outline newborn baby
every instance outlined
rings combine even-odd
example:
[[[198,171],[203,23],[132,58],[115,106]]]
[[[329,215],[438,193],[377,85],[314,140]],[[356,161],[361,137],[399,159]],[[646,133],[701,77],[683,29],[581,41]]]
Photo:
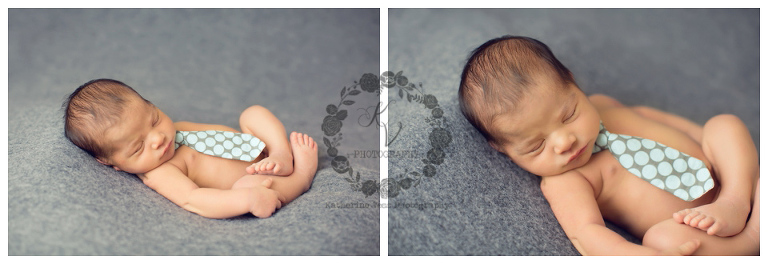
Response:
[[[506,155],[520,167],[541,177],[541,189],[563,229],[577,250],[584,255],[691,255],[746,255],[759,254],[759,172],[756,148],[746,127],[739,118],[732,115],[719,115],[712,118],[702,127],[684,118],[647,107],[628,107],[605,95],[585,95],[575,81],[571,72],[556,58],[545,44],[527,37],[505,36],[487,42],[472,52],[462,73],[459,94],[461,111],[467,119],[486,139],[493,148]],[[667,148],[666,154],[652,151],[650,158],[661,162],[664,157],[677,158],[684,154],[694,158],[658,167],[649,167],[643,172],[626,166],[636,163],[647,165],[649,155],[624,155],[618,160],[612,152],[624,153],[629,148],[651,148],[657,146]],[[612,137],[640,137],[644,139],[604,152],[600,147],[604,130],[615,133]],[[604,218],[643,238],[642,246],[631,243],[605,226]],[[689,166],[699,170],[699,175],[670,176],[666,182],[650,180],[657,176],[668,176],[673,170],[682,172]],[[705,182],[706,192],[691,186],[690,192],[661,189],[693,184],[698,177]]]
[[[65,104],[65,135],[73,143],[90,154],[99,162],[118,170],[135,174],[148,186],[184,209],[208,218],[228,218],[248,213],[261,218],[269,217],[283,205],[293,200],[308,190],[316,173],[317,163],[317,146],[312,138],[302,133],[292,132],[288,141],[283,124],[267,109],[256,105],[247,108],[240,116],[240,128],[245,135],[237,135],[240,131],[221,125],[205,124],[186,122],[174,122],[158,108],[124,83],[108,79],[98,79],[87,82],[72,93]],[[225,158],[203,153],[188,146],[184,136],[191,133],[182,131],[199,131],[193,133],[222,133],[215,140],[238,137],[236,141],[248,141],[257,143],[252,151],[248,145],[243,147],[252,157],[246,155],[241,159]],[[235,149],[229,139],[229,144],[228,149]]]

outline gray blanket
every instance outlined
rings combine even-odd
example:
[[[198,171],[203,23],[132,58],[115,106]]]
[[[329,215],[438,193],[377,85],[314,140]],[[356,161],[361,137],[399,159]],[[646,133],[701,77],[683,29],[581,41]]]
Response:
[[[434,95],[427,101],[407,94],[420,94],[417,89],[389,88],[389,131],[397,131],[399,122],[402,128],[389,146],[391,151],[416,152],[415,157],[389,159],[389,183],[390,194],[397,195],[388,199],[388,252],[392,255],[575,255],[579,254],[564,234],[538,187],[539,179],[523,170],[492,149],[459,112],[457,100],[458,84],[464,61],[469,52],[487,40],[507,34],[529,36],[546,43],[560,60],[572,71],[579,85],[587,94],[602,93],[612,96],[628,105],[646,105],[686,117],[700,124],[717,114],[730,113],[739,116],[749,128],[755,143],[759,147],[759,10],[751,10],[641,10],[491,10],[389,9],[389,68],[404,77],[424,94]],[[641,238],[635,238],[615,226],[609,225],[629,240],[638,243]],[[435,117],[435,108],[441,109],[440,118]]]
[[[11,9],[8,13],[9,27],[9,84],[8,255],[379,255],[379,207],[352,207],[347,204],[378,203],[378,196],[363,193],[362,188],[346,181],[351,176],[335,171],[324,142],[323,122],[328,104],[340,104],[339,90],[355,85],[364,73],[377,73],[379,66],[379,11],[375,9],[329,10],[322,9],[302,10],[151,10],[78,10]],[[270,109],[283,123],[287,130],[307,133],[320,143],[318,172],[309,191],[267,219],[243,216],[225,220],[207,219],[183,210],[146,186],[134,175],[115,171],[98,163],[64,138],[61,105],[64,98],[82,83],[95,78],[114,78],[127,83],[160,108],[174,120],[221,124],[237,128],[239,114],[250,105],[258,104]],[[378,128],[348,124],[341,128],[340,153],[378,148]],[[359,179],[358,183],[379,178],[379,160],[359,159],[349,161]],[[368,93],[356,95],[354,107],[378,102],[377,96]]]

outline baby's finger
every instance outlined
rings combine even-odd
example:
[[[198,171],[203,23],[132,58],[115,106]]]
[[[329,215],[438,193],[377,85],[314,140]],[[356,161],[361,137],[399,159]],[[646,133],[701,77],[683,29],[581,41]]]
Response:
[[[265,180],[261,182],[263,183],[261,183],[263,187],[270,188],[273,182],[272,178],[268,178]]]
[[[701,243],[699,240],[694,239],[685,243],[684,243],[678,247],[680,254],[686,256],[691,255],[700,247]]]

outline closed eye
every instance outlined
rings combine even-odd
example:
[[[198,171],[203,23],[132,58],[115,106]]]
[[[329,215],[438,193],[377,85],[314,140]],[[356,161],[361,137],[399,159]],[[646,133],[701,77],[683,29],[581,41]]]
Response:
[[[537,151],[543,147],[544,143],[543,139],[542,141],[540,141],[537,145],[536,144],[534,148],[527,152],[527,154],[531,154]]]
[[[564,122],[566,122],[574,118],[574,117],[576,113],[577,108],[575,105],[573,109],[570,113],[563,121]]]

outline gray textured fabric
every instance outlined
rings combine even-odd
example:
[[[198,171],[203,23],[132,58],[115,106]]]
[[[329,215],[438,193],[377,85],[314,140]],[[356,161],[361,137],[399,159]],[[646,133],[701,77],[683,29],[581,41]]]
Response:
[[[188,10],[76,9],[58,10],[12,9],[8,11],[9,33],[9,88],[8,255],[379,255],[379,208],[350,208],[344,204],[379,202],[376,196],[366,196],[332,168],[326,146],[320,143],[318,172],[310,190],[266,219],[245,216],[224,220],[207,219],[183,210],[147,187],[136,176],[104,167],[64,138],[61,105],[65,97],[86,81],[97,78],[114,78],[127,83],[175,120],[220,124],[238,128],[239,114],[250,105],[258,104],[270,109],[283,123],[288,131],[305,132],[321,143],[324,136],[322,128],[326,105],[339,103],[339,91],[354,84],[366,72],[377,73],[379,66],[379,11],[375,9],[334,10],[317,9],[305,10]],[[344,138],[338,152],[378,148],[378,129],[350,124],[343,127]],[[359,159],[351,162],[362,181],[379,177],[379,160]],[[360,94],[355,106],[379,101],[374,95],[367,101]]]
[[[608,9],[538,10],[389,9],[388,64],[391,71],[399,71],[426,94],[434,94],[451,137],[450,144],[443,150],[444,156],[426,154],[433,148],[431,135],[437,125],[429,119],[433,110],[414,100],[400,99],[398,87],[389,88],[389,131],[397,130],[398,122],[403,128],[389,147],[391,151],[416,152],[414,158],[389,159],[389,182],[402,183],[396,197],[390,198],[388,251],[392,255],[577,255],[551,211],[538,186],[539,180],[493,150],[463,117],[458,109],[457,96],[458,84],[463,64],[469,52],[487,40],[507,34],[533,37],[547,44],[555,54],[574,74],[579,85],[587,94],[602,93],[612,96],[628,105],[646,105],[683,116],[701,124],[716,114],[733,113],[745,121],[755,142],[759,146],[759,10],[710,10],[694,9],[612,10]],[[424,159],[441,163],[425,173]],[[617,227],[609,225],[632,241],[640,242]]]

